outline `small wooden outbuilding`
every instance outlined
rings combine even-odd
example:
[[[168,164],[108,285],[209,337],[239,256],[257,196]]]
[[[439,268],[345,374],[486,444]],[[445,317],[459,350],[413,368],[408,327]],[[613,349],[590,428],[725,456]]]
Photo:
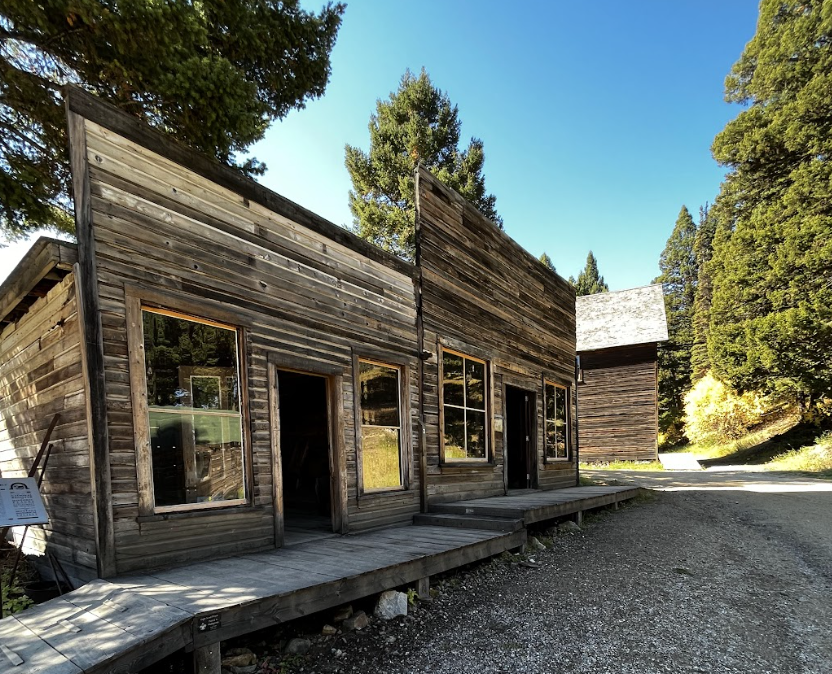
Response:
[[[42,240],[0,288],[0,475],[25,473],[54,414],[60,413],[43,492],[52,521],[32,534],[27,552],[52,551],[77,581],[101,578],[282,546],[320,536],[405,524],[436,503],[503,494],[514,488],[549,489],[577,484],[574,450],[575,320],[573,290],[460,197],[422,169],[417,172],[417,261],[407,263],[75,88],[66,95],[78,245]]]
[[[651,285],[627,290],[583,296],[576,299],[577,349],[579,359],[578,420],[580,457],[582,461],[653,460],[657,458],[658,414],[657,344],[668,339],[664,300],[661,285]]]

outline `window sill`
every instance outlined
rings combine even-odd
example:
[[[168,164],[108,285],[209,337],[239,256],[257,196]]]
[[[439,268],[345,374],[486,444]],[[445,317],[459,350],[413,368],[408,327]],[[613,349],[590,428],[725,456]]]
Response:
[[[440,463],[439,466],[441,470],[450,469],[451,472],[462,472],[463,470],[480,471],[493,470],[495,466],[494,462],[490,461],[472,461],[468,462],[448,462]]]
[[[269,508],[262,506],[253,506],[249,503],[234,503],[236,504],[225,506],[217,506],[206,508],[198,508],[183,510],[165,511],[147,515],[140,515],[135,519],[139,524],[144,523],[193,518],[196,517],[208,517],[212,515],[222,514],[226,514],[230,512],[266,512]]]
[[[570,458],[566,458],[554,459],[550,458],[545,460],[543,464],[544,468],[557,468],[559,469],[565,466],[569,466],[575,464]]]
[[[379,498],[392,497],[406,493],[411,490],[408,487],[402,486],[396,488],[382,489],[363,491],[358,495],[359,500],[367,500]]]

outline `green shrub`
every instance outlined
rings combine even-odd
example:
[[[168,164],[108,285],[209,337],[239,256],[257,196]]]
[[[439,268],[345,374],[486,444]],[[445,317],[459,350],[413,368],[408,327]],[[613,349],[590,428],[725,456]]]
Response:
[[[740,438],[754,426],[762,422],[766,409],[766,404],[762,397],[750,392],[738,394],[725,384],[708,373],[685,395],[685,423],[686,435],[693,443],[704,444],[712,444]]]

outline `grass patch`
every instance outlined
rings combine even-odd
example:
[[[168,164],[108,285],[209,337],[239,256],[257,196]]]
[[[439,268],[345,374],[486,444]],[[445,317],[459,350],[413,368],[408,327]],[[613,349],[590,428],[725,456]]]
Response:
[[[814,473],[818,477],[832,479],[832,435],[828,432],[817,439],[815,444],[805,446],[782,453],[777,456],[765,465],[765,470],[780,471],[793,471]]]
[[[633,470],[656,471],[665,469],[659,461],[611,461],[609,462],[586,463],[582,462],[578,465],[581,470]]]

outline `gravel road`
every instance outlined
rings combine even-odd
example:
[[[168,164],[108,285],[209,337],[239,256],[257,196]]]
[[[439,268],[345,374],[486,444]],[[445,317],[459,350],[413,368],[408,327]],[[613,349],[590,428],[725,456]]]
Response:
[[[525,672],[625,673],[678,672],[832,673],[832,483],[773,474],[713,473],[616,473],[614,478],[663,489],[647,500],[589,519],[581,533],[554,537],[552,548],[529,554],[539,569],[504,560],[479,565],[445,581],[436,600],[407,618],[388,622],[374,620],[364,631],[348,635],[316,639],[315,647],[293,671],[385,673],[434,672],[458,674]]]

